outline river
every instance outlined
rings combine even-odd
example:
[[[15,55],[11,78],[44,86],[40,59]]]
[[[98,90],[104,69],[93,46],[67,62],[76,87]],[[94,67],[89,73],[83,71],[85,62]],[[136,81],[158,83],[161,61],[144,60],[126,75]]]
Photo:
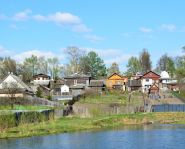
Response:
[[[157,125],[135,126],[125,127],[117,129],[90,131],[82,132],[68,133],[53,135],[33,137],[28,138],[10,139],[4,139],[0,140],[0,149],[185,149],[185,125],[174,125],[168,124],[170,125]]]

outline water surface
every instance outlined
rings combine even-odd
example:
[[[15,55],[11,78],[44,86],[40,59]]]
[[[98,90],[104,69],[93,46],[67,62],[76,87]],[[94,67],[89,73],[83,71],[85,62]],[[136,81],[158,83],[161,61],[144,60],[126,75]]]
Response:
[[[139,126],[125,127],[120,129],[108,130],[95,131],[83,132],[69,133],[53,135],[45,136],[34,137],[28,138],[0,140],[0,149],[124,149],[164,149],[185,149],[185,125],[150,125],[146,126]]]

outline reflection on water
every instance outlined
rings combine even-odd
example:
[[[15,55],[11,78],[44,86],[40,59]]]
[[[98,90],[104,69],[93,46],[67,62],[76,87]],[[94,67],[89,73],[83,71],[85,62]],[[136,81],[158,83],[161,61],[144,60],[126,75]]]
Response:
[[[161,149],[159,148],[166,149],[185,149],[185,125],[147,125],[145,126],[129,126],[117,129],[111,130],[106,130],[86,132],[70,133],[55,135],[35,137],[28,138],[16,139],[0,140],[0,149],[118,149],[126,148],[131,149]]]

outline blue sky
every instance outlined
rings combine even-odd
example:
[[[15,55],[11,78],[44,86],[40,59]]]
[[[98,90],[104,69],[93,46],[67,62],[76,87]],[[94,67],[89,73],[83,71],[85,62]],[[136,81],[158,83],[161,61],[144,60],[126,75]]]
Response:
[[[121,70],[125,70],[128,58],[132,56],[138,56],[141,50],[145,48],[149,50],[153,63],[154,68],[157,61],[162,54],[167,53],[171,56],[181,55],[182,53],[181,47],[185,45],[185,22],[184,18],[185,10],[184,8],[185,4],[185,0],[168,1],[170,0],[119,0],[113,1],[101,0],[52,0],[21,0],[17,1],[13,0],[0,0],[0,56],[10,56],[21,62],[25,57],[29,57],[32,53],[41,56],[50,57],[57,56],[64,65],[67,61],[63,51],[67,46],[76,46],[83,49],[96,51],[104,60],[108,67],[113,62],[119,63]]]

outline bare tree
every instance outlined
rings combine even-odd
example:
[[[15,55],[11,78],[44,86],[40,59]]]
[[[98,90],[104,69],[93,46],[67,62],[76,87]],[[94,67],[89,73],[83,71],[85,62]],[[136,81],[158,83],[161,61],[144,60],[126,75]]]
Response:
[[[49,58],[48,61],[48,69],[52,78],[55,79],[58,77],[59,77],[60,74],[62,70],[62,67],[59,62],[58,58],[54,57],[55,58]]]
[[[85,51],[80,49],[77,47],[76,47],[72,46],[74,47],[67,47],[69,48],[65,49],[65,52],[68,56],[70,61],[70,65],[73,73],[78,73],[79,71],[79,65],[81,57],[85,54]]]
[[[17,83],[15,82],[10,82],[8,83],[3,83],[2,87],[5,92],[6,93],[8,98],[10,99],[9,104],[11,105],[11,109],[15,108],[14,107],[14,105],[16,101],[16,93],[17,93],[19,89]]]

